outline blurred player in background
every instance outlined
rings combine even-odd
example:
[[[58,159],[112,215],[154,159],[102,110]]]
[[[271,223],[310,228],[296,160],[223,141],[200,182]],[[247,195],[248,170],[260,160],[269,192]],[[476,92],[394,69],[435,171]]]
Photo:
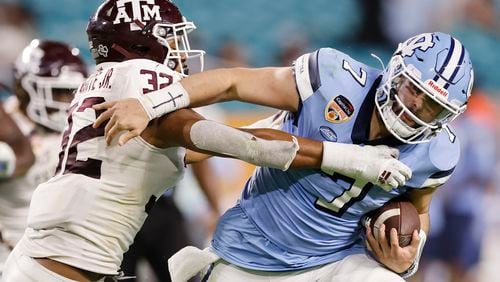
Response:
[[[448,180],[459,158],[459,143],[446,124],[465,111],[473,82],[473,70],[466,48],[456,39],[444,33],[425,33],[413,37],[400,44],[384,71],[371,68],[334,49],[323,49],[298,57],[293,68],[223,69],[197,74],[146,97],[105,104],[113,115],[108,126],[107,139],[122,130],[131,130],[119,138],[121,143],[143,130],[149,121],[177,108],[159,108],[169,96],[189,96],[190,106],[209,101],[241,100],[288,110],[274,117],[281,130],[304,137],[337,142],[325,144],[324,153],[341,167],[345,157],[355,155],[368,162],[371,156],[356,151],[362,148],[351,144],[388,145],[400,150],[399,160],[411,168],[413,175],[405,184],[405,177],[411,176],[403,171],[403,181],[394,184],[397,189],[383,185],[397,180],[385,178],[393,176],[394,172],[383,173],[377,180],[370,180],[345,170],[322,168],[334,174],[330,176],[315,170],[297,170],[281,171],[270,168],[258,168],[246,184],[239,203],[224,214],[218,224],[210,250],[201,252],[188,247],[169,260],[174,281],[183,281],[195,274],[198,266],[215,261],[206,279],[210,281],[238,281],[248,279],[255,281],[399,281],[415,273],[429,226],[429,206],[432,195],[436,188]],[[381,206],[389,200],[407,192],[419,212],[422,225],[420,234],[415,230],[411,246],[399,248],[396,231],[392,229],[390,238],[386,238],[383,227],[379,229],[378,242],[367,228],[367,240],[376,258],[386,269],[365,253],[360,221],[363,214]],[[366,163],[355,166],[359,171],[370,165]]]
[[[4,174],[5,180],[0,183],[0,223],[2,227],[1,233],[5,244],[13,247],[23,235],[26,224],[31,196],[36,186],[50,178],[54,173],[58,161],[59,141],[60,135],[65,125],[65,116],[74,91],[86,77],[86,68],[79,54],[79,50],[60,42],[35,39],[21,53],[15,63],[14,70],[14,83],[13,96],[9,97],[4,104],[5,112],[15,121],[29,144],[25,145],[25,139],[9,140],[14,146],[27,148],[22,154],[29,154],[32,147],[34,154],[34,163],[27,163],[21,158],[16,158],[17,169],[13,172]],[[6,138],[16,138],[16,131],[5,120],[1,133]]]
[[[462,156],[452,177],[443,190],[439,190],[431,206],[431,218],[433,222],[433,229],[429,236],[429,243],[424,252],[423,261],[427,267],[422,274],[423,281],[438,281],[471,282],[478,281],[477,269],[481,256],[482,243],[485,231],[485,196],[492,190],[497,160],[495,128],[496,115],[493,103],[484,93],[476,89],[469,100],[467,112],[454,123],[461,141]],[[441,262],[446,266],[447,274],[435,272],[436,268],[430,266],[437,262]]]
[[[0,184],[9,179],[17,177],[22,177],[34,163],[35,159],[31,146],[29,138],[23,134],[13,119],[6,113],[2,102],[0,105],[0,119],[2,126],[0,129]],[[0,277],[3,267],[3,263],[12,249],[12,245],[4,240],[2,235],[3,227],[2,221],[0,223]],[[7,87],[0,85],[8,91]]]
[[[182,176],[186,164],[205,158],[205,152],[213,152],[247,161],[260,166],[269,166],[285,170],[300,167],[320,168],[323,157],[323,146],[321,142],[295,137],[280,131],[264,129],[242,131],[205,119],[191,110],[182,110],[154,121],[142,135],[121,146],[117,146],[115,140],[104,138],[105,124],[94,124],[103,112],[93,109],[93,105],[122,98],[148,96],[150,92],[164,88],[187,74],[186,59],[200,57],[203,52],[190,49],[187,33],[195,28],[192,22],[187,22],[172,2],[164,0],[138,1],[120,1],[108,0],[101,5],[89,22],[87,29],[91,52],[97,64],[96,72],[79,86],[69,109],[68,124],[63,134],[57,169],[54,177],[37,187],[32,197],[25,233],[7,260],[1,281],[102,281],[105,277],[118,275],[122,258],[156,200],[166,189],[175,185]],[[373,170],[360,172],[375,180],[385,171],[395,172],[396,177],[390,177],[389,187],[406,180],[399,172],[408,168],[393,157],[396,151],[385,148],[369,147],[362,151],[371,154]],[[172,96],[163,106],[175,105],[185,106],[187,96]],[[202,152],[188,154],[182,146]],[[359,164],[354,157],[353,165]]]
[[[16,123],[9,114],[5,111],[3,101],[0,104],[0,120],[2,124],[0,131],[0,179],[6,179],[23,176],[30,167],[34,163],[35,157],[33,153],[29,139],[22,132]],[[0,86],[9,91],[5,86],[1,85]]]

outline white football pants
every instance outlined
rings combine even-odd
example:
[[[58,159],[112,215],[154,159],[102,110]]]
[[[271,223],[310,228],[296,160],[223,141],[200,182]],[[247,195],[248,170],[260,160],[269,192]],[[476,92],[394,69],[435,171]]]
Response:
[[[325,282],[404,282],[405,280],[393,272],[383,267],[371,258],[364,254],[358,254],[349,256],[342,260],[337,262],[306,270],[282,272],[267,272],[247,270],[228,263],[222,260],[217,261],[210,273],[208,273],[205,281],[212,282],[240,281],[257,282],[269,282],[273,281],[288,282],[302,282],[306,281]]]

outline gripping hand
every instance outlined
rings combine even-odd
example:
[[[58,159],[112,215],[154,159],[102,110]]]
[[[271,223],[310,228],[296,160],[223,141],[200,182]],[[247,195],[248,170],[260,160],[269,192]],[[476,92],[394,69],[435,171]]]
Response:
[[[379,186],[388,191],[403,185],[411,178],[412,172],[410,168],[397,159],[399,156],[399,150],[384,145],[374,146],[363,146],[352,144],[348,144],[329,142],[323,142],[323,157],[321,170],[329,174],[336,172],[355,179],[361,179]]]

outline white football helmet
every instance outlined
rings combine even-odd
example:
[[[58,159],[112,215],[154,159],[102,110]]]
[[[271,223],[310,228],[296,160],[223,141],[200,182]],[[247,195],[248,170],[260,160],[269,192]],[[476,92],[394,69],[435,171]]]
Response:
[[[415,36],[400,44],[383,73],[382,81],[377,91],[375,102],[380,115],[388,131],[401,141],[407,143],[419,143],[428,141],[446,126],[452,120],[465,111],[467,102],[472,89],[474,75],[471,61],[468,53],[464,46],[456,39],[447,34],[436,32],[434,33],[426,33]],[[441,113],[432,121],[424,121],[409,109],[398,96],[397,90],[399,82],[408,80],[418,89],[442,107]],[[404,115],[412,119],[416,126],[410,126],[400,118]]]

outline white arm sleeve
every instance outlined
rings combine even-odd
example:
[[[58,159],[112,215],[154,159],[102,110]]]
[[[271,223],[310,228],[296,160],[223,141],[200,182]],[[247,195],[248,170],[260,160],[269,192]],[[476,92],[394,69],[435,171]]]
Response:
[[[294,159],[299,148],[298,142],[294,136],[291,141],[271,140],[261,139],[251,134],[213,121],[206,120],[202,120],[194,123],[191,128],[190,134],[191,140],[196,147],[200,149],[231,156],[258,166],[277,168],[283,170],[287,170]]]

